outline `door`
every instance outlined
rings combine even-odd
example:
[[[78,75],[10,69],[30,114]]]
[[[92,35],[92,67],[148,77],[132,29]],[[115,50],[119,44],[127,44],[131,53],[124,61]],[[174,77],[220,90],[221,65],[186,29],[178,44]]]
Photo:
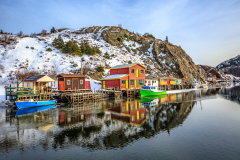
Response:
[[[73,78],[73,85],[72,89],[74,90],[79,89],[78,83],[79,85],[78,81],[79,82],[77,78]]]
[[[170,79],[167,79],[167,84],[170,84]]]
[[[126,80],[126,90],[128,87],[128,80]]]
[[[91,89],[90,85],[90,81],[85,81],[85,89]]]
[[[105,89],[105,81],[103,81],[103,85],[102,88]]]
[[[59,81],[59,91],[63,91],[64,89],[64,81]]]
[[[137,88],[137,80],[135,80],[135,88]]]
[[[139,77],[139,69],[136,69],[136,77]]]

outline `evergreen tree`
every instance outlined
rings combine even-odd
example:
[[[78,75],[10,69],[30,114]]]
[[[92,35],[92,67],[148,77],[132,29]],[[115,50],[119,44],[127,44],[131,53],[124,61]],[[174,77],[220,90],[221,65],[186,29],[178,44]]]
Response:
[[[56,33],[56,30],[53,26],[52,29],[49,31],[52,33]]]
[[[168,42],[168,36],[166,36],[166,38],[165,42]]]
[[[53,46],[58,49],[62,49],[64,45],[64,42],[60,35],[59,35],[57,39],[55,38],[53,41]]]
[[[69,54],[82,56],[83,55],[80,48],[78,46],[76,41],[72,40],[68,41],[62,48],[62,52],[65,53],[69,53]]]
[[[3,34],[3,30],[1,29],[0,33]]]
[[[82,53],[85,53],[86,49],[86,47],[84,43],[83,42],[82,40],[81,42],[81,46],[80,46]]]

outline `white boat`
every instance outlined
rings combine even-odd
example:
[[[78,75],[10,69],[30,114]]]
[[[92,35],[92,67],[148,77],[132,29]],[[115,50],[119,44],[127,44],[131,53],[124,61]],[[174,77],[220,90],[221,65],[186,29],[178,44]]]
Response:
[[[193,81],[192,84],[193,88],[200,88],[200,85],[198,81]]]

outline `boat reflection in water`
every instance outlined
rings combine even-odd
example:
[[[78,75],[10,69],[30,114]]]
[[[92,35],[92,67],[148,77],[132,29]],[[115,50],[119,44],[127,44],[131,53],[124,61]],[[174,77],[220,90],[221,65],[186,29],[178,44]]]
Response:
[[[49,106],[44,106],[34,107],[30,108],[18,109],[16,113],[16,116],[20,116],[33,113],[38,112],[39,112],[53,108],[56,108],[56,105],[47,105]]]
[[[157,134],[161,131],[166,131],[169,133],[171,129],[179,126],[179,125],[183,124],[183,122],[187,117],[196,103],[196,95],[198,95],[191,92],[187,92],[189,93],[185,93],[169,94],[165,96],[141,98],[142,105],[146,106],[147,108],[147,115],[149,119],[146,123],[145,126],[150,129],[151,127],[151,133],[156,134]]]

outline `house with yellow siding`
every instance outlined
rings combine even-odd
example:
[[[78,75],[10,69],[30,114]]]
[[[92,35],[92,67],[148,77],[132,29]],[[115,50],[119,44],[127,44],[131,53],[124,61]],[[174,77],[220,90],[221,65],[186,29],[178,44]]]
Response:
[[[55,86],[55,80],[50,77],[46,75],[38,75],[36,76],[31,76],[23,80],[22,85],[23,83],[23,87],[32,88],[35,95],[37,92],[42,93],[50,91],[51,87],[52,85],[53,87],[53,82]]]

